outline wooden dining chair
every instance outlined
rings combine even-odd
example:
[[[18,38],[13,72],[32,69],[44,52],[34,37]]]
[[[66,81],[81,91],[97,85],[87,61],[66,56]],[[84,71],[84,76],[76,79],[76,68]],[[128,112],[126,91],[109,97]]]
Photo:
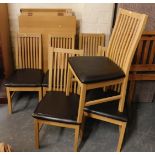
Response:
[[[69,57],[76,56],[80,56],[84,55],[82,50],[64,49],[58,48],[54,48],[50,47],[49,50],[48,61],[49,77],[48,88],[46,91],[45,95],[41,101],[40,101],[32,115],[34,117],[35,127],[35,144],[36,148],[39,148],[39,130],[41,126],[45,124],[54,126],[70,128],[75,130],[74,151],[77,151],[78,147],[78,144],[79,134],[82,121],[78,119],[82,113],[80,112],[81,110],[81,105],[79,105],[79,95],[77,94],[78,88],[74,83],[75,82],[73,76],[72,79],[72,85],[71,94],[68,96],[66,96],[66,91],[67,79],[68,65],[67,61]]]
[[[75,35],[71,34],[49,34],[48,39],[48,47],[51,48],[49,47],[59,48],[70,49],[74,49],[75,45]],[[45,95],[46,91],[46,90],[48,87],[48,70],[45,74],[42,84],[43,90],[43,95]]]
[[[79,49],[83,49],[84,51],[84,56],[95,56],[97,55],[98,47],[99,46],[104,46],[105,41],[105,37],[103,33],[80,33],[79,36]]]
[[[128,78],[130,66],[136,49],[141,36],[145,26],[147,19],[147,15],[137,13],[122,9],[120,9],[118,14],[114,28],[110,39],[108,47],[107,46],[106,56],[93,56],[75,57],[69,58],[69,66],[67,88],[67,95],[69,94],[70,84],[70,77],[74,76],[76,80],[77,80],[81,90],[80,93],[80,99],[81,97],[80,103],[85,109],[85,114],[90,117],[104,121],[107,121],[120,126],[121,128],[121,133],[119,141],[119,145],[116,151],[120,151],[124,135],[126,124],[126,118],[124,121],[121,117],[121,122],[116,120],[112,114],[110,115],[104,113],[105,109],[103,105],[109,102],[109,106],[107,108],[110,106],[111,102],[115,102],[118,101],[118,105],[114,105],[117,107],[117,111],[111,108],[110,109],[119,115],[123,115],[124,109],[124,104],[126,92]],[[101,98],[97,93],[97,97],[88,99],[86,97],[86,92],[92,89],[98,89],[103,87],[104,93],[101,93]],[[120,86],[119,92],[113,93],[109,93],[106,95],[102,95],[105,93],[110,91],[108,90],[114,90],[110,88],[117,85]]]
[[[9,113],[12,113],[12,98],[15,92],[20,91],[34,91],[38,92],[39,96],[39,100],[41,100],[42,96],[42,88],[41,86],[43,78],[42,63],[42,49],[41,34],[34,34],[22,33],[18,33],[16,37],[16,41],[15,60],[16,68],[12,75],[7,79],[5,84],[7,95],[8,103],[8,107]]]

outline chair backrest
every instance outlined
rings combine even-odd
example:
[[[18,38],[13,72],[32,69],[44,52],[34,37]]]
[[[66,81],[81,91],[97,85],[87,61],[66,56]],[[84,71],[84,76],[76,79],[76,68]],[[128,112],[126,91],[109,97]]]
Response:
[[[141,37],[143,31],[147,20],[147,15],[137,13],[122,9],[119,9],[119,10],[115,25],[110,39],[108,48],[107,49],[107,56],[117,64],[121,67],[125,74],[128,74],[133,57],[139,41]]]
[[[129,79],[132,80],[155,80],[155,32],[151,31],[153,32],[144,32],[139,43],[135,54],[132,63],[130,70],[130,74]]]
[[[70,49],[74,49],[75,43],[75,35],[69,34],[50,34],[49,37],[49,47],[60,48]]]
[[[48,62],[49,74],[49,81],[48,90],[51,91],[61,91],[65,92],[66,90],[67,81],[68,63],[68,59],[69,57],[78,56],[82,56],[83,54],[83,50],[66,49],[58,48],[54,48],[50,47],[49,50],[49,58]],[[77,92],[78,90],[77,84],[74,83],[72,86],[73,86],[72,91]]]
[[[41,34],[34,34],[22,33],[18,33],[16,39],[16,69],[24,69],[28,68],[33,69],[42,69],[42,49]]]
[[[146,67],[147,69],[145,70],[145,67],[143,66],[148,66],[148,68],[150,64],[150,66],[152,65],[152,66],[155,65],[155,33],[151,32],[147,32],[149,33],[144,33],[143,36],[142,36],[137,48],[132,64],[133,65],[137,68],[137,70],[143,71],[143,70],[148,71],[151,71],[149,70],[152,69],[152,67],[150,67],[151,68],[149,69]],[[142,66],[139,66],[140,65]]]
[[[79,36],[79,49],[83,49],[84,51],[84,55],[87,56],[96,56],[98,51],[98,46],[104,46],[104,34],[100,33],[99,34],[87,33],[80,33]]]

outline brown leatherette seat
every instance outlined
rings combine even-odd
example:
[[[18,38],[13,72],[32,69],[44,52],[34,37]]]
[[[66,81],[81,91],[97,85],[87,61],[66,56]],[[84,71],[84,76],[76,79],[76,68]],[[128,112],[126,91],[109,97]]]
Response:
[[[50,93],[49,91],[37,106],[33,114],[32,115],[34,118],[46,120],[61,122],[68,123],[77,124],[77,119],[79,103],[79,95],[74,94],[70,94],[68,97],[64,92],[55,91],[51,91]]]
[[[127,106],[125,106],[125,110],[123,112],[119,112],[118,109],[118,105],[119,101],[117,99],[116,101],[112,101],[98,104],[89,106],[85,106],[84,110],[89,113],[91,113],[99,115],[110,118],[122,121],[127,122],[128,114],[128,110]],[[114,91],[109,90],[105,91],[104,92],[102,88],[96,88],[98,89],[89,90],[87,91],[86,100],[87,101],[98,99],[109,97],[114,96],[112,95],[116,95],[119,94],[115,91]]]
[[[121,68],[116,64],[113,62],[108,58],[101,56],[86,56],[80,57],[80,56],[78,57],[73,57],[69,58],[69,63],[73,69],[75,73],[79,79],[82,83],[89,83],[102,82],[108,80],[113,80],[118,79],[124,77],[125,77],[125,75]]]
[[[43,77],[44,74],[42,70],[38,69],[18,69],[17,71],[16,69],[14,73],[13,71],[13,73],[6,81],[5,86],[8,87],[40,87],[42,83]]]

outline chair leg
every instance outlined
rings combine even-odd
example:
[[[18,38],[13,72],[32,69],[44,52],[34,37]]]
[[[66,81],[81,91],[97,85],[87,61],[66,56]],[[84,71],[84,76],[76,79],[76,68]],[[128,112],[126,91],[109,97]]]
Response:
[[[67,79],[66,92],[66,96],[69,96],[70,90],[71,81],[72,73],[71,74],[70,65],[68,68]]]
[[[12,108],[11,95],[9,89],[10,88],[6,88],[7,95],[8,105],[8,109],[10,115],[12,112]]]
[[[79,137],[80,127],[81,126],[77,126],[75,129],[75,133],[74,146],[74,152],[77,152],[78,150]]]
[[[124,137],[126,128],[126,122],[123,123],[123,124],[119,126],[120,128],[119,127],[120,136],[119,134],[119,139],[117,147],[117,152],[120,152],[121,150]]]
[[[135,91],[135,87],[136,81],[132,80],[131,80],[129,85],[129,89],[128,94],[129,92],[128,97],[128,104],[131,105],[131,103],[132,103]]]
[[[39,121],[35,119],[34,122],[34,130],[35,134],[34,132],[35,136],[35,145],[36,149],[39,149]]]
[[[82,141],[84,130],[85,122],[86,118],[84,114],[83,115],[83,119],[82,123],[80,127],[80,137]]]
[[[41,101],[42,97],[42,88],[40,88],[38,92],[39,94],[39,101]]]
[[[119,105],[118,110],[121,112],[123,112],[124,108],[124,105],[126,93],[127,84],[128,80],[128,76],[127,75],[123,82],[121,88],[121,98],[119,102]]]
[[[43,88],[43,97],[44,97],[46,93],[46,89],[48,88],[44,87]]]
[[[39,132],[43,126],[43,123],[39,123]]]

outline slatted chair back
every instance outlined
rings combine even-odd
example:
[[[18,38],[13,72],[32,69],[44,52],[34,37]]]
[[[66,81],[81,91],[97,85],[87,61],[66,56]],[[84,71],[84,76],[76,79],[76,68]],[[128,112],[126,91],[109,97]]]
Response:
[[[82,56],[83,54],[83,50],[66,49],[58,48],[54,48],[50,47],[49,50],[49,69],[49,81],[48,90],[51,91],[61,91],[65,92],[66,90],[67,81],[68,65],[68,59],[69,57],[78,56]],[[74,78],[73,78],[71,91],[75,93],[78,93],[78,88],[79,90],[77,83],[74,82]]]
[[[55,34],[50,34],[49,37],[49,47],[60,48],[70,49],[74,49],[75,43],[75,36],[71,34],[72,35],[66,34],[62,35],[61,33],[61,35]]]
[[[150,34],[145,34],[144,32],[143,36],[142,36],[137,48],[132,64],[131,69],[129,70],[134,71],[155,71],[155,34],[149,33]]]
[[[16,37],[16,69],[42,69],[42,49],[41,34],[34,34],[22,33],[18,33]]]
[[[115,26],[112,33],[107,50],[107,56],[117,64],[121,67],[125,74],[128,74],[133,57],[139,41],[141,37],[145,25],[147,20],[147,15],[136,13],[127,10],[121,9],[119,9],[118,15],[116,21]]]
[[[79,49],[83,49],[84,51],[84,55],[87,56],[96,56],[98,51],[98,46],[104,46],[104,34],[101,33],[99,34],[83,33],[80,33],[79,36]]]

